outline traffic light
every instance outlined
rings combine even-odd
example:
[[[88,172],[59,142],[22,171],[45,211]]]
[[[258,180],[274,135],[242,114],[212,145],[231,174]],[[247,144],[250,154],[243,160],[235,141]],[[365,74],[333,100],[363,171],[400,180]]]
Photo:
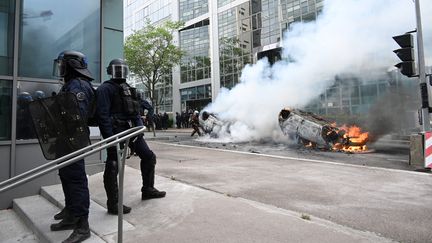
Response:
[[[401,48],[393,51],[393,52],[403,61],[395,65],[400,71],[403,75],[410,77],[416,76],[415,65],[414,52],[413,37],[410,33],[406,33],[406,34],[395,36],[393,38]]]

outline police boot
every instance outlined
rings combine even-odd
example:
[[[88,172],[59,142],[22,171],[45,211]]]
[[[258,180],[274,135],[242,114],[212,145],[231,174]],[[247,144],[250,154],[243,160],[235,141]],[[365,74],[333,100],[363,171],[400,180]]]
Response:
[[[62,242],[64,243],[76,243],[81,242],[89,238],[90,238],[91,235],[88,222],[87,216],[83,216],[85,217],[80,217],[78,222],[72,233],[67,239]]]
[[[144,164],[142,159],[141,161],[142,175],[143,185],[142,190],[141,188],[142,194],[142,200],[144,200],[156,198],[161,198],[165,197],[166,193],[165,191],[160,191],[155,188],[154,187],[155,168],[156,160],[156,156],[154,156],[151,161],[151,162],[152,163]]]
[[[104,187],[106,192],[107,198],[107,209],[109,214],[117,215],[118,213],[118,192],[117,173],[118,175],[117,166],[117,162],[115,161],[107,161],[105,166],[104,177],[103,175],[104,181]],[[131,208],[127,206],[123,205],[123,214],[127,214],[131,212]]]
[[[56,220],[60,220],[66,218],[69,213],[68,209],[66,207],[64,208],[60,211],[60,212],[55,215],[54,214],[54,219]]]
[[[51,231],[56,231],[69,230],[74,229],[77,224],[79,220],[79,218],[74,216],[70,214],[69,214],[58,223],[52,224],[50,226]]]

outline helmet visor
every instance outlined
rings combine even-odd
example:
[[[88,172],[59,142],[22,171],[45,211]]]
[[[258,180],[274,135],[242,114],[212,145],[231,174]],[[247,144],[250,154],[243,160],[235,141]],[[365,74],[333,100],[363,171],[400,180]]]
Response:
[[[111,70],[111,74],[113,79],[126,79],[129,73],[129,69],[127,65],[118,64],[114,64],[109,67]]]
[[[58,77],[58,78],[66,76],[65,75],[66,69],[65,60],[63,59],[54,59],[53,66],[53,70],[52,74],[54,77]]]

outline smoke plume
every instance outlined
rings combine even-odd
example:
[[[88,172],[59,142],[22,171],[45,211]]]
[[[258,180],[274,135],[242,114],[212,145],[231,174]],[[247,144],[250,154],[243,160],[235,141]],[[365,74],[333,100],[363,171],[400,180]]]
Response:
[[[283,48],[283,60],[276,63],[272,66],[265,60],[260,60],[255,64],[246,66],[242,71],[240,83],[230,90],[222,89],[216,100],[204,109],[218,115],[220,119],[230,122],[230,134],[219,134],[222,140],[235,142],[276,138],[281,134],[277,119],[278,114],[283,107],[301,108],[318,96],[329,86],[336,75],[348,73],[362,79],[378,70],[387,70],[399,61],[392,51],[398,47],[391,37],[416,29],[414,1],[406,0],[326,0],[323,11],[314,22],[294,24],[284,35],[282,44]],[[432,31],[432,5],[422,1],[422,17],[427,65],[431,65]]]

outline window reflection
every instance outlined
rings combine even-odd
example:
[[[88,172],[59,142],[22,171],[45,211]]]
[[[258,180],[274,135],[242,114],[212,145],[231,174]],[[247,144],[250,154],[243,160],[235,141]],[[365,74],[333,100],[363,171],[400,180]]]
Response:
[[[16,123],[17,127],[16,134],[16,139],[32,139],[36,138],[36,136],[32,123],[30,115],[28,108],[29,103],[35,100],[40,98],[44,98],[54,96],[60,91],[61,85],[59,84],[52,84],[33,82],[18,82],[17,99],[17,119]]]
[[[0,75],[12,75],[13,53],[13,39],[14,9],[15,7],[12,0],[0,0]]]
[[[212,85],[209,84],[205,85],[198,86],[182,89],[180,90],[182,109],[183,110],[190,110],[188,109],[197,110],[201,110],[211,102],[211,86]]]
[[[211,72],[211,67],[209,51],[210,47],[209,42],[209,30],[208,21],[203,21],[196,24],[189,29],[184,30],[180,32],[180,45],[181,49],[185,51],[186,55],[182,58],[180,66],[181,72],[181,83],[184,83],[204,79],[210,78]]]
[[[221,7],[225,5],[234,1],[235,0],[218,0],[218,7]]]
[[[206,0],[180,0],[179,4],[180,12],[179,10],[180,15],[180,19],[183,21],[187,21],[197,17],[204,14],[208,12],[208,1]]]
[[[220,74],[221,86],[227,88],[233,88],[239,81],[239,77],[244,66],[252,61],[253,35],[252,29],[257,27],[256,15],[252,15],[250,3],[245,3],[233,8],[229,9],[223,12],[219,13],[218,17],[219,25],[219,42]],[[251,21],[255,19],[253,24]],[[239,33],[238,30],[242,30]]]
[[[12,81],[0,80],[0,140],[10,140],[11,130],[11,107],[12,87]]]
[[[76,50],[82,52],[87,56],[89,63],[89,68],[96,80],[100,80],[99,73],[99,60],[100,53],[99,49],[100,37],[99,29],[100,23],[100,19],[99,15],[100,5],[100,1],[76,0],[22,0],[21,27],[22,34],[19,41],[20,45],[19,76],[26,77],[52,78],[52,61],[61,51],[68,50]]]

